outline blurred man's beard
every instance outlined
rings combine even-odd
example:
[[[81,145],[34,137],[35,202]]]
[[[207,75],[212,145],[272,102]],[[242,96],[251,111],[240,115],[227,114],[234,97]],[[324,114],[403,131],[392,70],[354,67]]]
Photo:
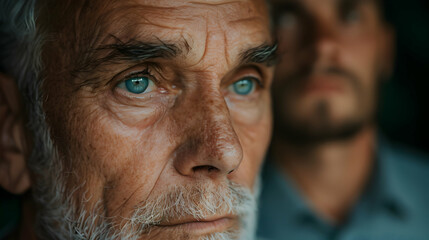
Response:
[[[290,143],[298,145],[308,145],[319,144],[325,142],[346,140],[351,138],[361,131],[368,122],[366,119],[357,117],[346,118],[339,122],[336,122],[331,119],[330,106],[326,101],[321,100],[317,105],[311,118],[306,121],[298,120],[283,112],[283,115],[276,117],[274,130],[278,133],[278,137]]]
[[[226,182],[221,185],[208,182],[187,186],[175,186],[165,190],[162,194],[151,198],[137,206],[129,219],[117,225],[111,222],[111,218],[107,217],[101,203],[99,205],[85,208],[85,204],[88,200],[88,192],[79,199],[73,199],[73,192],[83,190],[78,187],[66,190],[62,162],[58,156],[56,149],[50,138],[48,128],[42,114],[40,104],[38,112],[42,119],[38,119],[39,126],[35,135],[35,141],[39,147],[39,151],[31,153],[34,163],[43,158],[45,163],[43,166],[33,167],[33,171],[37,177],[37,181],[33,187],[33,196],[37,206],[36,228],[38,236],[42,239],[71,239],[75,240],[100,239],[106,240],[121,239],[146,239],[151,232],[164,231],[157,228],[159,223],[185,216],[201,219],[216,215],[232,214],[238,217],[239,225],[235,229],[202,237],[201,240],[253,240],[255,236],[256,208],[256,200],[259,184],[255,185],[254,194],[248,189],[232,182]],[[156,237],[148,239],[159,239]],[[80,206],[78,210],[75,206]]]
[[[312,114],[305,119],[297,119],[287,106],[292,106],[294,101],[291,97],[295,91],[300,91],[303,85],[308,83],[305,80],[314,74],[322,74],[326,76],[333,76],[343,80],[344,84],[348,84],[353,91],[354,97],[358,99],[356,102],[359,103],[359,99],[365,96],[363,93],[364,90],[358,78],[350,72],[338,67],[329,67],[323,69],[316,73],[312,69],[304,68],[297,72],[288,76],[284,77],[281,84],[273,89],[276,98],[274,101],[274,114],[275,124],[274,128],[280,138],[290,143],[298,145],[311,145],[325,142],[345,140],[354,136],[366,125],[373,120],[368,118],[366,110],[359,106],[355,106],[355,116],[350,116],[340,120],[332,120],[332,114],[333,110],[327,100],[321,100],[315,104]]]

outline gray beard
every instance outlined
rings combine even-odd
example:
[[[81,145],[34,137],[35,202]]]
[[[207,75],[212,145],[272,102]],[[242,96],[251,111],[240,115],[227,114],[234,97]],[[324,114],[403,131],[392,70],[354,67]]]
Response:
[[[58,156],[57,151],[50,137],[49,131],[43,113],[39,119],[40,126],[35,135],[35,142],[39,147],[39,151],[34,151],[29,162],[37,162],[43,159],[43,166],[34,165],[32,169],[38,179],[33,188],[33,196],[38,208],[36,223],[37,234],[42,239],[71,239],[75,240],[98,239],[112,240],[116,239],[131,240],[144,238],[155,239],[150,237],[151,232],[159,222],[182,216],[192,216],[196,219],[201,219],[219,213],[231,213],[239,217],[241,226],[239,230],[217,233],[202,237],[200,240],[255,240],[256,220],[256,197],[259,191],[259,180],[255,187],[254,194],[248,189],[232,182],[228,182],[219,187],[204,184],[192,186],[174,186],[167,190],[166,193],[145,202],[141,205],[136,207],[131,217],[121,224],[122,228],[112,224],[99,203],[94,207],[86,207],[91,211],[85,210],[85,204],[89,199],[82,197],[78,203],[71,197],[81,186],[77,187],[71,191],[66,191],[62,161]],[[79,210],[76,206],[82,206]]]
[[[231,231],[216,233],[200,238],[200,240],[253,240],[255,234],[256,210],[256,200],[249,190],[230,182],[226,187],[222,186],[217,188],[204,185],[188,187],[180,186],[171,187],[168,192],[146,202],[142,205],[136,207],[132,216],[120,224],[122,227],[116,229],[105,215],[99,203],[89,211],[82,209],[78,210],[70,197],[66,197],[60,183],[47,187],[52,189],[42,197],[37,198],[38,204],[44,206],[38,214],[38,220],[41,237],[45,239],[86,239],[104,239],[108,240],[121,239],[127,240],[142,239],[157,239],[156,234],[151,238],[151,233],[160,222],[185,216],[191,216],[196,219],[202,219],[218,213],[228,213],[237,215],[240,219],[240,231]],[[84,205],[84,201],[80,200],[80,205]]]

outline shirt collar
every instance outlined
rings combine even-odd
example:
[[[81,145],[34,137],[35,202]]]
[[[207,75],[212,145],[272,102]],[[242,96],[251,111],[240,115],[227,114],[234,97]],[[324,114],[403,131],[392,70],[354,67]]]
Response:
[[[397,162],[397,157],[392,146],[390,144],[381,134],[378,137],[375,169],[372,180],[369,184],[373,184],[372,189],[370,189],[374,195],[374,202],[393,214],[399,217],[406,217],[406,213],[412,208],[412,204],[407,197],[411,195],[408,191],[408,189],[401,180],[400,174],[401,168]]]
[[[271,204],[274,204],[283,206],[283,208],[287,208],[287,213],[288,213],[286,217],[292,221],[290,222],[315,220],[315,221],[319,220],[312,209],[310,208],[310,204],[302,196],[297,187],[294,183],[287,175],[283,174],[275,164],[269,161],[267,161],[264,168],[264,181],[270,185],[265,184],[266,189],[268,187],[267,191],[271,192],[275,192],[278,197],[278,202]]]
[[[401,179],[400,174],[401,168],[397,162],[397,157],[392,146],[389,143],[382,135],[379,134],[376,149],[376,156],[375,167],[370,180],[368,186],[361,199],[365,199],[377,209],[382,209],[387,211],[394,216],[401,218],[407,217],[407,213],[412,210],[413,205],[407,197],[412,195]],[[264,168],[264,181],[269,182],[269,191],[274,192],[279,195],[278,198],[281,203],[287,210],[289,219],[308,221],[310,217],[312,220],[321,221],[325,224],[330,225],[314,213],[309,204],[302,196],[297,187],[291,179],[280,171],[276,165],[268,160]]]

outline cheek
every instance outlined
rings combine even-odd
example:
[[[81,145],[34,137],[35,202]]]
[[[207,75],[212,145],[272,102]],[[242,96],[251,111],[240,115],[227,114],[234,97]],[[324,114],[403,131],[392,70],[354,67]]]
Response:
[[[375,33],[368,33],[366,34],[362,34],[353,38],[348,38],[344,39],[344,52],[341,57],[343,62],[344,62],[344,66],[348,67],[356,72],[363,79],[370,79],[374,77],[375,73],[375,69],[377,65],[379,49],[377,37]]]
[[[110,119],[106,119],[103,122],[104,129],[99,129],[106,135],[112,136],[100,144],[100,151],[95,149],[94,152],[104,152],[108,151],[108,155],[117,157],[115,159],[109,158],[105,155],[99,154],[100,161],[96,164],[103,164],[107,173],[106,179],[113,184],[104,197],[107,204],[111,209],[122,205],[121,211],[114,214],[126,215],[137,202],[146,199],[151,193],[161,175],[167,166],[174,144],[171,140],[171,136],[174,134],[168,126],[168,122],[161,120],[147,128],[136,128],[115,125]],[[115,138],[115,145],[108,144]],[[98,139],[92,139],[93,142]],[[107,150],[102,149],[107,147]],[[171,132],[166,131],[167,129]]]
[[[251,127],[259,124],[264,121],[267,116],[270,116],[271,112],[271,103],[270,86],[266,86],[265,89],[260,90],[257,96],[247,99],[235,100],[227,97],[225,100],[227,104],[234,128],[234,129],[239,128],[243,126],[247,126]]]
[[[107,116],[119,122],[117,123],[132,128],[145,129],[155,124],[158,119],[174,104],[174,95],[170,94],[160,94],[157,92],[152,92],[143,97],[132,99],[124,96],[120,96],[120,94],[101,94],[97,99],[97,104],[102,107],[104,111],[109,115]]]
[[[351,43],[348,47],[348,54],[344,54],[342,59],[345,67],[349,69],[356,74],[359,79],[361,87],[361,92],[359,96],[360,100],[360,105],[366,106],[366,108],[374,102],[374,98],[378,79],[378,68],[379,64],[378,47],[375,37],[372,35],[360,39],[359,43]]]
[[[70,116],[63,116],[68,121],[62,122],[62,131],[56,136],[61,137],[67,136],[68,140],[61,143],[62,155],[70,172],[74,172],[67,180],[67,189],[73,189],[84,184],[81,190],[76,191],[74,198],[79,202],[84,196],[85,192],[91,193],[90,206],[101,200],[107,215],[125,215],[136,202],[145,199],[150,193],[165,165],[168,158],[168,147],[166,143],[168,138],[161,129],[160,123],[151,125],[143,124],[143,114],[136,118],[138,124],[127,125],[125,121],[118,120],[117,116],[96,104],[77,104],[73,106],[79,106],[68,111]]]
[[[247,186],[252,189],[260,168],[270,141],[271,135],[272,121],[270,101],[269,102],[269,96],[264,102],[264,106],[261,110],[263,113],[258,122],[254,122],[249,124],[234,118],[233,126],[239,138],[243,151],[243,160],[236,172],[232,174],[232,180],[243,185]]]

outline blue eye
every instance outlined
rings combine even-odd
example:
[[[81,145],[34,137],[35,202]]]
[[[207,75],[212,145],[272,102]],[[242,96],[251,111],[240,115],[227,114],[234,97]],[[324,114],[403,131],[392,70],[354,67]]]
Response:
[[[251,93],[252,93],[255,88],[255,81],[252,79],[241,79],[243,80],[236,81],[236,82],[232,84],[232,89],[236,94],[243,95],[247,95]]]
[[[122,82],[117,86],[128,91],[135,94],[140,94],[146,91],[152,81],[150,80],[146,77],[135,77],[128,79],[123,82]]]

